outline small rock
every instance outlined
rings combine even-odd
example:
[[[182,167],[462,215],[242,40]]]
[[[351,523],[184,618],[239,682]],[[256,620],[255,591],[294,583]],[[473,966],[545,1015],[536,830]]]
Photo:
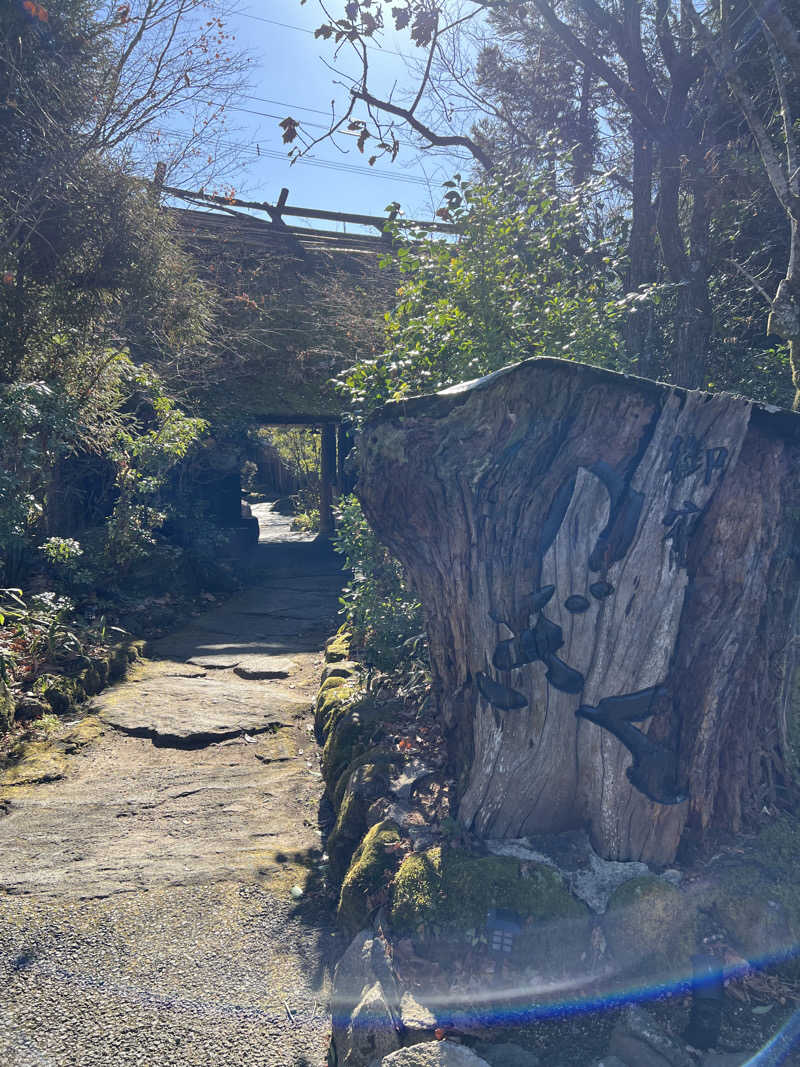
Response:
[[[303,895],[303,889],[298,885],[294,885],[291,889],[291,895],[293,899],[300,899]]]
[[[380,1062],[380,1067],[490,1067],[487,1061],[465,1046],[446,1041],[438,1041],[419,1044],[404,1048],[384,1057]]]
[[[395,1032],[400,1019],[393,1009],[398,1006],[399,998],[387,953],[387,947],[382,938],[367,930],[363,930],[356,935],[339,961],[334,974],[332,1001],[333,1042],[340,1065],[370,1063],[400,1045]],[[395,1043],[380,1049],[370,1049],[369,1029],[379,1026],[392,1034]],[[365,1051],[362,1060],[357,1059],[358,1050]],[[372,1023],[369,1015],[370,1011],[376,1013]]]
[[[515,1044],[506,1042],[502,1043],[485,1042],[478,1044],[475,1048],[476,1053],[487,1061],[491,1067],[538,1067],[540,1060],[535,1054]]]
[[[694,1062],[684,1047],[671,1037],[649,1013],[637,1005],[629,1005],[624,1011],[612,1034],[609,1053],[618,1057],[631,1067],[694,1067]]]
[[[22,723],[32,721],[50,712],[50,705],[44,701],[32,696],[23,696],[16,702],[15,711],[15,720]]]
[[[286,678],[295,671],[297,666],[295,662],[288,658],[256,655],[248,654],[233,667],[233,673],[244,679],[253,680],[265,680],[275,678]]]
[[[429,1035],[431,1038],[438,1025],[436,1017],[429,1009],[414,996],[407,991],[402,994],[400,1001],[400,1019],[403,1029],[418,1040],[425,1040],[421,1035]]]
[[[400,1043],[394,1015],[388,1003],[381,983],[377,981],[365,990],[351,1017],[343,1044],[337,1041],[336,1048],[339,1063],[344,1067],[360,1067],[386,1056],[398,1048]]]

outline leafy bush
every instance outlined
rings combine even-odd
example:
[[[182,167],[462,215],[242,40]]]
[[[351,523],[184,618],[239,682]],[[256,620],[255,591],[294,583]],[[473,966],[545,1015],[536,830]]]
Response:
[[[385,353],[355,365],[339,382],[360,417],[388,400],[445,387],[486,374],[514,361],[536,355],[558,356],[619,368],[624,367],[618,327],[622,311],[614,242],[591,237],[585,208],[594,190],[586,188],[565,201],[551,195],[549,178],[524,173],[473,186],[458,177],[448,185],[446,217],[460,225],[459,241],[407,242],[397,253],[402,280],[395,309],[387,315]],[[355,575],[343,596],[344,614],[365,659],[382,669],[409,669],[411,663],[426,660],[421,607],[406,586],[400,564],[378,543],[354,497],[344,501],[337,546]]]
[[[105,554],[108,563],[117,573],[127,571],[137,562],[145,558],[157,543],[155,532],[167,519],[169,511],[162,494],[170,471],[187,456],[190,448],[207,429],[205,420],[188,416],[161,392],[158,378],[151,372],[138,371],[135,380],[150,403],[149,426],[145,428],[131,424],[119,428],[110,452],[117,466],[116,486],[118,497],[107,523]]]
[[[367,664],[383,671],[409,670],[413,662],[425,659],[424,624],[421,605],[408,591],[400,565],[378,541],[368,523],[356,497],[350,496],[342,500],[340,523],[334,542],[337,551],[343,555],[353,574],[341,597],[342,612],[352,636],[352,646],[357,649]]]
[[[446,240],[405,243],[396,254],[403,277],[395,309],[387,316],[387,350],[376,358],[357,363],[339,382],[360,412],[369,411],[389,399],[438,389],[486,374],[502,366],[535,355],[556,356],[618,368],[624,364],[618,328],[621,315],[619,279],[614,269],[617,256],[616,242],[592,236],[584,207],[598,191],[587,187],[565,201],[552,196],[548,178],[524,173],[473,186],[458,177],[449,183],[447,217],[461,228],[458,243]]]
[[[86,656],[100,652],[109,642],[126,634],[118,627],[108,626],[103,615],[89,624],[76,617],[73,601],[52,591],[26,597],[20,588],[2,588],[0,592],[0,679],[11,685],[29,687],[36,677],[51,670],[69,670],[86,663]]]

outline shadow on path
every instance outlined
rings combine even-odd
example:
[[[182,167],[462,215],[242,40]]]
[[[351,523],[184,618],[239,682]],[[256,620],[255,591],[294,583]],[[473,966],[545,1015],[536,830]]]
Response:
[[[261,542],[252,553],[252,585],[229,601],[189,620],[186,626],[156,643],[151,659],[140,664],[129,680],[104,693],[92,709],[105,733],[79,753],[66,758],[59,778],[9,790],[9,814],[0,819],[0,980],[4,986],[0,1063],[10,1067],[209,1064],[221,1067],[257,1062],[269,1067],[323,1063],[330,1023],[327,999],[335,935],[325,886],[318,812],[323,792],[311,714],[326,639],[335,630],[342,571],[330,545],[295,539],[288,543]],[[299,902],[290,892],[296,884],[305,890]]]

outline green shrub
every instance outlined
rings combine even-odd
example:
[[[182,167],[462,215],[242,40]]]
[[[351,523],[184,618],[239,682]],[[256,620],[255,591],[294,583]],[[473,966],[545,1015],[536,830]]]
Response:
[[[340,522],[334,543],[336,548],[344,557],[353,574],[341,597],[342,612],[351,635],[351,645],[357,649],[367,664],[383,671],[409,669],[413,664],[424,665],[426,658],[423,615],[420,604],[407,588],[401,566],[378,541],[366,520],[357,498],[350,496],[342,500]]]

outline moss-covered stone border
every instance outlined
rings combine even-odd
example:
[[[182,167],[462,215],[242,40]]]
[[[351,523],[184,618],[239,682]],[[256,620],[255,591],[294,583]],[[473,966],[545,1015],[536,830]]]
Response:
[[[86,662],[77,673],[70,675],[52,672],[41,675],[34,682],[32,688],[16,697],[5,683],[0,682],[0,730],[7,731],[14,725],[16,704],[35,701],[40,708],[60,717],[75,715],[90,697],[96,695],[105,688],[125,678],[130,667],[146,653],[146,641],[130,640],[110,646],[99,654],[86,658]],[[35,751],[40,754],[55,743],[47,740],[33,742],[24,740],[11,746],[4,759],[0,753],[0,766],[12,767]],[[46,774],[35,780],[44,781],[49,780]],[[8,777],[8,770],[3,777],[4,783]]]
[[[49,673],[41,676],[34,682],[32,693],[49,704],[54,714],[64,715],[74,711],[91,696],[96,695],[108,686],[124,679],[130,666],[144,654],[146,641],[128,641],[111,646],[98,655],[87,657],[88,661],[76,675]]]

